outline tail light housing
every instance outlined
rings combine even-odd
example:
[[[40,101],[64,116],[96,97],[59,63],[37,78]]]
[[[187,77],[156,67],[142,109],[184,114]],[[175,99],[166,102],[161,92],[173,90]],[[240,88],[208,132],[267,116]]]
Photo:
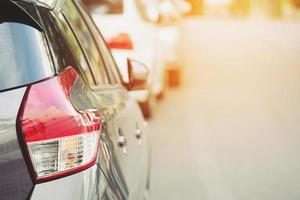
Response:
[[[121,33],[117,35],[110,38],[106,39],[107,44],[110,49],[118,49],[129,50],[133,50],[133,44],[132,40],[128,34],[126,33]]]
[[[20,109],[17,124],[20,145],[23,147],[23,154],[25,157],[33,178],[33,181],[37,183],[51,180],[70,175],[88,168],[95,164],[97,156],[101,127],[101,121],[97,112],[90,107],[84,110],[78,110],[73,104],[71,98],[71,93],[75,86],[75,82],[79,77],[75,70],[69,66],[66,70],[56,77],[28,86],[27,90]]]

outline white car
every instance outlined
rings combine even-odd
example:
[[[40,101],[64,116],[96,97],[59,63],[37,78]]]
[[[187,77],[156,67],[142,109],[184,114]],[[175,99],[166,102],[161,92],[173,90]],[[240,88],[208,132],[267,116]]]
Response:
[[[169,86],[174,87],[178,86],[180,84],[181,72],[182,68],[180,66],[179,55],[180,35],[181,33],[180,28],[182,19],[184,15],[191,11],[191,4],[184,0],[136,0],[140,2],[142,15],[150,21],[155,22],[157,29],[157,33],[156,42],[159,43],[159,48],[157,50],[158,59],[163,61],[165,68],[167,72],[167,77]]]

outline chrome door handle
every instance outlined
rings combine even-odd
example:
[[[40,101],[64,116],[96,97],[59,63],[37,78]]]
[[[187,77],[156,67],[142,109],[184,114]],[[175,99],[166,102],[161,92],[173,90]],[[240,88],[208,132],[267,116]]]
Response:
[[[127,154],[127,139],[124,134],[121,128],[119,128],[118,131],[119,135],[117,141],[118,146],[120,147],[123,153],[123,154]]]
[[[138,123],[136,123],[136,131],[135,136],[137,140],[138,138],[138,144],[141,145],[142,143],[142,136],[143,132],[139,127]]]
[[[136,128],[136,134],[135,135],[137,139],[141,139],[142,135],[142,130],[138,128],[137,130]]]
[[[126,137],[124,136],[120,136],[119,135],[118,140],[117,142],[119,147],[121,148],[126,146],[127,142]]]

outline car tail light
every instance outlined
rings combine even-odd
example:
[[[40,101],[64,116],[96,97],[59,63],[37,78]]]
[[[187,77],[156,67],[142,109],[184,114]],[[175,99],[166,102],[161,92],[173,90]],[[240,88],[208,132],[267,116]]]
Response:
[[[96,161],[99,140],[101,128],[101,120],[97,113],[92,108],[81,111],[76,109],[73,104],[71,98],[71,92],[76,81],[78,79],[76,71],[69,66],[64,72],[56,77],[31,85],[28,88],[21,107],[19,114],[17,125],[19,132],[19,137],[21,145],[23,144],[24,155],[27,156],[27,163],[31,169],[34,181],[41,182],[58,178],[84,170],[93,165]]]
[[[106,39],[107,44],[110,49],[119,49],[132,50],[133,48],[133,43],[130,37],[127,33],[121,33],[113,37]]]

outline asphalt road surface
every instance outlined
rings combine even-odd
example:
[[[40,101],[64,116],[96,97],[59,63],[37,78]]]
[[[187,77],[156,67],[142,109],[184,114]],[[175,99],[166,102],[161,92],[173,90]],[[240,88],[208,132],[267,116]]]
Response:
[[[184,74],[184,84],[177,90],[171,90],[163,101],[158,105],[154,119],[149,123],[152,145],[152,154],[151,199],[156,200],[187,200],[191,199],[202,200],[300,200],[300,26],[300,22],[264,21],[244,21],[189,19],[183,26],[181,57]]]

